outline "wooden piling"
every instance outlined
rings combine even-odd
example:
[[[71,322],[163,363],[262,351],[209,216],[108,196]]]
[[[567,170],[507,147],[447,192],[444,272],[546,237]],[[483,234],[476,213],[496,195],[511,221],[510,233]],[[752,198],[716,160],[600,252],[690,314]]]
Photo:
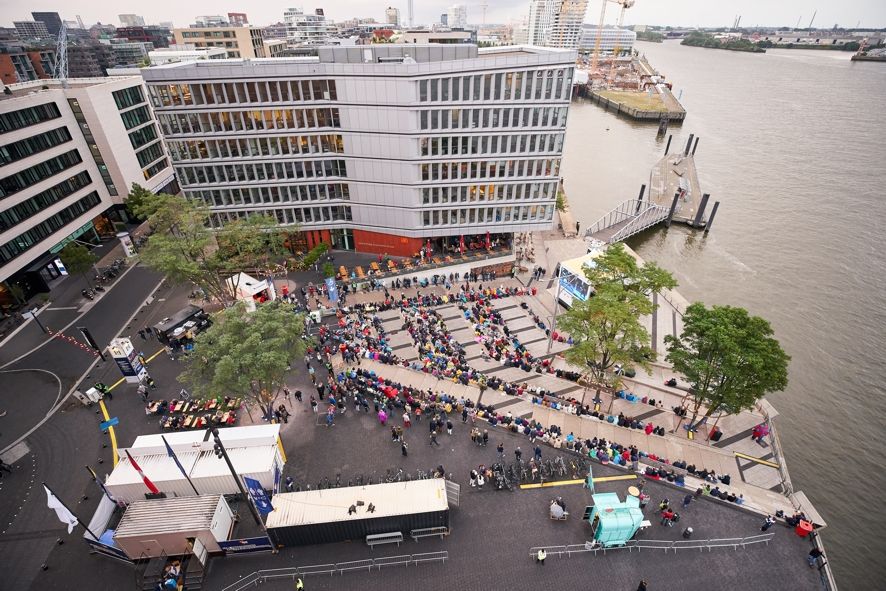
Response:
[[[666,221],[666,227],[670,227],[672,220],[680,195],[679,191],[674,194],[674,195],[668,215]]]
[[[704,231],[705,235],[709,232],[720,203],[719,201],[715,202],[711,212],[711,214],[707,221]]]
[[[697,212],[697,213],[692,225],[697,228],[700,227],[703,220],[703,215],[710,196],[710,194],[704,193],[702,196]]]

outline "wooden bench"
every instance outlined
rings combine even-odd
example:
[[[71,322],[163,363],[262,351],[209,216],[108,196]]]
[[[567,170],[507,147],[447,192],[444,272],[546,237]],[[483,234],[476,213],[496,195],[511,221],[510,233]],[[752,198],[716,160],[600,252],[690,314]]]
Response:
[[[390,532],[390,533],[367,535],[366,538],[366,543],[371,547],[380,544],[395,543],[399,546],[403,540],[403,536],[402,532]]]

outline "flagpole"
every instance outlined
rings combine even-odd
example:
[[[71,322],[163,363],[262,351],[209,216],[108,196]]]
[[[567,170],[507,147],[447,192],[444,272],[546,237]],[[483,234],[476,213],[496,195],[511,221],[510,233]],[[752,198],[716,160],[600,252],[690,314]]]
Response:
[[[165,436],[161,435],[161,439],[162,439],[168,451],[171,455],[174,461],[179,468],[182,474],[186,479],[189,483],[195,494],[195,495],[200,496],[200,494],[192,481],[189,476],[185,471],[183,467],[177,457],[174,451],[168,443],[165,438]]]
[[[72,512],[56,494],[43,482],[42,484],[53,496],[69,513],[75,517],[80,525],[93,537],[95,541],[99,541],[101,539],[93,533],[84,522]]]
[[[100,482],[96,473],[92,470],[90,466],[86,465],[85,467],[89,473],[94,482],[102,489],[104,494],[113,502],[117,502],[113,498],[110,493],[106,488],[103,483]]]

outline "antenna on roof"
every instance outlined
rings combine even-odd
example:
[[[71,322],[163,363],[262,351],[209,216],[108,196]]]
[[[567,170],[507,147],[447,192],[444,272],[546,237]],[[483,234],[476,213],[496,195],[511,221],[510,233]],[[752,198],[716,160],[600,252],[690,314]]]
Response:
[[[63,88],[68,88],[68,82],[67,37],[67,29],[63,21],[58,33],[55,66],[53,72],[53,77],[60,80]]]

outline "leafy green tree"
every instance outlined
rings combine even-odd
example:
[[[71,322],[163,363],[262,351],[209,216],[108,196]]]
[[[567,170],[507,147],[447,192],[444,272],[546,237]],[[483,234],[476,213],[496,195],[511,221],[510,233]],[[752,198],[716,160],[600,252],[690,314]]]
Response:
[[[262,304],[252,313],[247,312],[244,303],[238,303],[214,315],[212,325],[196,337],[193,350],[184,357],[185,369],[179,377],[180,382],[188,386],[193,396],[203,400],[226,395],[244,398],[248,405],[259,407],[264,416],[271,416],[277,399],[291,370],[291,362],[304,354],[305,347],[303,315],[296,314],[292,304],[276,301]]]
[[[336,272],[334,266],[328,262],[323,264],[322,268],[323,276],[327,278],[335,277]]]
[[[556,203],[555,207],[558,212],[562,212],[566,211],[566,203],[565,198],[562,192],[558,192],[556,199]]]
[[[643,295],[648,299],[654,293],[660,293],[664,290],[676,288],[677,283],[671,274],[653,262],[646,262],[641,265],[634,256],[627,251],[623,244],[618,243],[608,247],[605,252],[596,258],[593,265],[585,269],[585,276],[596,292],[608,289],[615,289],[623,300],[632,302],[633,306],[639,306],[638,315],[650,314],[653,308],[650,300],[647,304],[632,296]]]
[[[59,255],[64,265],[70,274],[76,274],[80,275],[91,285],[86,273],[91,271],[98,259],[86,246],[73,242],[69,242],[62,250]]]
[[[154,193],[138,184],[133,182],[132,188],[124,201],[128,215],[132,218],[137,219],[146,219],[155,211],[155,205],[158,201]]]
[[[690,382],[693,404],[691,425],[695,422],[703,406],[707,406],[704,418],[720,410],[732,414],[751,408],[767,393],[782,390],[787,386],[789,357],[774,337],[769,322],[757,316],[752,316],[743,308],[727,306],[714,306],[708,310],[703,303],[694,303],[688,307],[683,319],[684,327],[680,337],[665,336],[668,349],[666,360]]]

